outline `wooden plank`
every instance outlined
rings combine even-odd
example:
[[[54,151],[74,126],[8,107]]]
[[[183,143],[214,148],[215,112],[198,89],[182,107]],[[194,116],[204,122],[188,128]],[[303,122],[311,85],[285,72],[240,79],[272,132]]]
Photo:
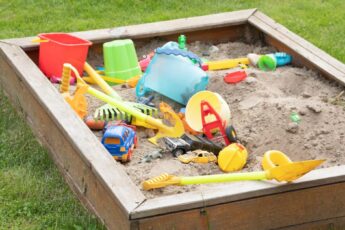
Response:
[[[232,26],[224,27],[198,31],[194,31],[183,33],[188,37],[188,42],[199,41],[211,41],[215,43],[227,42],[232,41],[237,41],[241,39],[245,39],[243,35],[245,32],[246,27],[242,25],[234,25]],[[131,37],[128,38],[132,38],[135,44],[136,49],[140,48],[154,39],[158,39],[164,41],[177,41],[177,39],[180,34],[181,33],[177,32],[176,33],[158,37],[150,38],[140,38],[134,39]],[[93,44],[89,49],[89,54],[88,52],[89,57],[95,57],[93,56],[103,57],[103,43],[99,43],[97,44]],[[39,56],[38,47],[35,49],[26,50],[27,55],[31,58],[31,60],[38,64],[38,60]],[[99,58],[92,58],[98,61],[99,65]],[[90,64],[94,64],[91,61]],[[89,58],[87,59],[93,59]]]
[[[238,25],[246,23],[247,20],[257,9],[250,9],[248,10],[243,10],[202,16],[178,19],[173,20],[156,22],[137,25],[134,25],[104,29],[70,33],[72,34],[91,41],[94,43],[100,43],[114,39],[128,38],[129,37],[134,39],[161,36],[172,34],[188,32],[194,31],[202,29],[205,30],[213,28],[224,27],[232,25]],[[2,41],[20,46],[25,50],[37,49],[38,44],[31,43],[35,37],[27,37],[25,38],[21,38],[7,39]]]
[[[334,182],[344,182],[345,166],[317,170],[308,175],[295,183],[282,186],[269,182],[242,182],[219,185],[201,192],[192,192],[146,200],[140,192],[115,162],[109,163],[109,156],[93,135],[68,107],[38,69],[18,47],[7,45],[0,45],[3,50],[0,60],[0,83],[7,92],[13,103],[17,104],[17,108],[22,109],[26,117],[37,136],[50,150],[61,171],[65,174],[65,178],[85,205],[96,213],[106,224],[110,228],[148,228],[152,226],[163,228],[157,221],[163,221],[165,229],[176,226],[186,227],[185,222],[197,224],[192,228],[203,228],[209,222],[212,228],[236,227],[244,223],[244,227],[249,229],[253,226],[247,224],[244,218],[229,224],[227,220],[236,215],[226,215],[227,211],[231,214],[239,214],[238,209],[245,213],[249,210],[247,217],[256,219],[251,210],[253,206],[256,211],[265,206],[261,199],[272,197],[279,201],[284,194],[294,194],[309,195],[301,191],[312,189],[315,190],[317,186],[335,186]],[[250,13],[246,10],[247,16],[239,16],[239,12],[223,13],[218,19],[213,16],[206,16],[186,19],[182,19],[104,30],[78,32],[79,36],[98,42],[119,38],[128,37],[143,41],[152,37],[157,36],[168,39],[175,38],[177,33],[186,32],[190,39],[218,39],[242,37],[246,20],[255,10]],[[327,63],[323,54],[306,45],[301,46],[284,30],[276,29],[272,22],[266,22],[259,13],[249,18],[252,25],[266,33],[266,41],[293,52],[296,62],[305,63],[343,82],[344,71],[342,66],[337,63]],[[328,217],[309,214],[306,219],[296,219],[289,216],[283,219],[283,225],[275,224],[279,227],[303,225],[309,221],[322,222],[338,215],[332,210]],[[34,51],[29,54],[37,58],[37,46],[30,44],[27,37],[23,40],[10,40]],[[271,210],[269,216],[259,215],[259,227],[268,226],[265,217],[277,217],[276,213]],[[330,203],[334,202],[333,197],[326,197],[322,191],[323,208],[327,208]],[[281,210],[272,203],[268,207],[274,210]],[[209,206],[206,211],[207,215],[203,212],[204,206]],[[99,155],[90,152],[90,148],[96,151]],[[332,191],[332,195],[338,195],[338,191]],[[295,205],[304,205],[302,200]],[[344,200],[337,200],[341,205]],[[218,217],[212,213],[220,213]],[[189,217],[184,219],[185,213]],[[84,134],[78,139],[80,133]],[[130,216],[131,221],[127,220]]]
[[[39,140],[49,149],[53,159],[78,197],[86,206],[103,220],[108,227],[113,228],[120,226],[124,228],[129,228],[129,213],[142,202],[145,198],[140,191],[108,153],[93,134],[77,116],[37,67],[25,54],[23,50],[17,46],[0,43],[0,82],[1,86],[17,109],[22,110],[26,119]]]
[[[345,215],[345,196],[343,195],[345,188],[345,182],[322,186],[265,196],[213,206],[206,206],[202,208],[179,212],[165,215],[161,215],[150,218],[139,219],[138,224],[140,229],[237,229],[241,230],[260,229],[273,229],[331,219],[331,218],[342,217]]]
[[[306,230],[304,229],[313,230],[334,230],[338,229],[340,230],[345,229],[345,216],[342,217],[332,218],[324,220],[311,222],[302,224],[288,226],[288,227],[279,228],[279,229],[284,230]]]
[[[293,183],[287,184],[280,184],[273,181],[254,181],[238,182],[216,185],[210,188],[205,189],[201,192],[191,192],[155,198],[147,200],[130,214],[131,219],[135,219],[168,213],[178,212],[183,210],[226,203],[245,199],[249,199],[262,196],[284,192],[293,191],[301,189],[319,186],[333,183],[344,182],[345,180],[345,166],[337,166],[333,167],[315,170],[306,175]]]
[[[321,50],[301,38],[297,35],[291,36],[292,32],[285,32],[289,30],[271,20],[267,20],[262,17],[262,13],[255,13],[248,18],[248,22],[252,25],[260,30],[268,36],[273,38],[277,41],[297,54],[305,61],[303,62],[308,62],[312,64],[313,68],[318,70],[324,73],[329,77],[334,80],[343,85],[345,85],[345,66],[341,63],[328,55],[325,55],[325,52],[321,52]],[[298,43],[302,41],[302,44]],[[295,54],[294,58],[297,56]]]

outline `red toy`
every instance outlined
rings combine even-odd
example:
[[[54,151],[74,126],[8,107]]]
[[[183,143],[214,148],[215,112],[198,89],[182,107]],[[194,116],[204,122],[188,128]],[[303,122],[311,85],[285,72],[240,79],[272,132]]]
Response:
[[[151,52],[151,53],[145,56],[144,57],[143,59],[139,61],[139,64],[143,73],[144,71],[145,73],[146,69],[150,63],[153,56],[154,56],[154,52]]]
[[[39,55],[39,67],[45,75],[49,78],[53,77],[60,78],[62,71],[64,63],[70,63],[76,68],[81,76],[83,72],[83,67],[87,57],[88,49],[92,44],[91,42],[65,33],[46,33],[44,34],[38,34],[39,39],[34,40],[40,42]],[[74,72],[72,76],[74,79]]]
[[[226,146],[227,145],[231,144],[225,132],[225,122],[221,119],[219,115],[210,104],[206,101],[202,101],[200,105],[201,107],[201,115],[202,121],[203,131],[207,138],[211,140],[217,139],[213,136],[212,131],[217,128],[218,128],[221,134],[221,138],[223,138],[225,142]],[[206,117],[209,115],[213,115],[215,119],[216,120],[214,120],[210,122],[206,122]]]
[[[88,127],[92,130],[103,130],[105,127],[107,123],[106,121],[100,120],[95,120],[93,117],[89,116],[85,118],[84,121]]]
[[[224,77],[224,81],[227,83],[234,84],[244,80],[247,76],[246,72],[244,71],[234,71],[236,72],[229,73]]]

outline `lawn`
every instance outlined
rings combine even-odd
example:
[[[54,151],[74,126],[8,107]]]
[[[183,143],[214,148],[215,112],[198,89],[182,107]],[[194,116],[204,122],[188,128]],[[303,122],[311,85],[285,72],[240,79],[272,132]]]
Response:
[[[226,0],[220,1],[184,0],[174,1],[170,0],[160,1],[149,0],[143,1],[124,0],[112,1],[69,1],[57,0],[45,1],[41,0],[11,1],[0,0],[0,38],[31,36],[44,32],[61,31],[65,32],[87,30],[103,28],[193,16],[250,8],[257,8],[295,32],[345,63],[345,37],[345,19],[343,11],[345,7],[345,1],[340,0],[292,1],[280,1],[278,5],[275,0],[257,1]],[[64,182],[45,149],[39,145],[31,131],[20,116],[13,109],[4,95],[0,91],[0,229],[102,229],[103,227],[94,216],[90,214],[83,208]]]

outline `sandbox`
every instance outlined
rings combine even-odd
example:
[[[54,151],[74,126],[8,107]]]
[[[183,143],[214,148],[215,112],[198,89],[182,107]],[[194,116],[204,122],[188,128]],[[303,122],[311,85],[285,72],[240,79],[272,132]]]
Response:
[[[293,66],[280,68],[269,73],[251,69],[246,81],[236,85],[226,85],[222,79],[223,72],[211,73],[211,82],[208,89],[220,93],[229,104],[233,115],[232,121],[237,130],[240,139],[250,152],[248,164],[244,170],[251,171],[260,169],[260,156],[269,149],[278,149],[289,155],[293,160],[316,159],[328,159],[323,166],[291,184],[280,184],[273,182],[241,182],[165,189],[152,192],[143,192],[140,186],[141,178],[132,176],[148,171],[142,178],[146,179],[161,171],[154,165],[165,165],[186,172],[171,156],[165,156],[149,165],[136,164],[147,150],[139,149],[131,162],[125,166],[113,160],[95,136],[74,113],[36,66],[38,49],[29,38],[7,40],[1,43],[1,86],[16,108],[22,112],[40,141],[50,150],[52,157],[75,193],[85,206],[92,211],[111,229],[144,229],[217,228],[255,229],[274,228],[308,228],[316,226],[325,228],[343,223],[345,197],[341,196],[344,188],[344,131],[344,111],[341,99],[336,97],[342,92],[345,79],[345,66],[341,63],[256,10],[240,11],[200,17],[94,31],[78,32],[73,34],[93,42],[89,58],[97,65],[97,57],[102,57],[101,46],[103,42],[121,38],[133,38],[140,56],[145,53],[144,49],[157,48],[153,40],[163,42],[176,39],[180,33],[186,34],[191,45],[190,49],[197,53],[202,51],[197,48],[211,44],[217,45],[221,52],[217,58],[235,58],[253,51],[269,52],[273,49],[293,54]],[[297,130],[293,130],[289,127],[291,111],[300,113],[301,121]],[[217,172],[218,168],[212,165],[204,174]],[[200,172],[197,165],[182,166],[195,168],[189,173]],[[126,93],[126,89],[118,89],[120,93]]]

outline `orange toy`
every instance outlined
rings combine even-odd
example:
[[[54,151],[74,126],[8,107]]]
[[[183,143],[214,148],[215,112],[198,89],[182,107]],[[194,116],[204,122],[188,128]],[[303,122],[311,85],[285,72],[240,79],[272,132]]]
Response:
[[[80,118],[83,119],[87,114],[87,110],[88,106],[87,101],[85,97],[85,93],[87,92],[88,86],[86,85],[79,85],[76,90],[73,96],[69,94],[69,81],[71,77],[71,71],[72,71],[80,78],[78,71],[70,64],[66,62],[63,66],[62,79],[62,83],[60,89],[60,91],[65,99],[76,113],[77,113]]]
[[[73,96],[72,97],[69,93],[65,93],[61,94],[63,95],[65,99],[76,113],[77,113],[80,118],[83,119],[87,114],[87,110],[88,106],[87,101],[84,95],[87,91],[88,86],[82,86],[78,88]]]

